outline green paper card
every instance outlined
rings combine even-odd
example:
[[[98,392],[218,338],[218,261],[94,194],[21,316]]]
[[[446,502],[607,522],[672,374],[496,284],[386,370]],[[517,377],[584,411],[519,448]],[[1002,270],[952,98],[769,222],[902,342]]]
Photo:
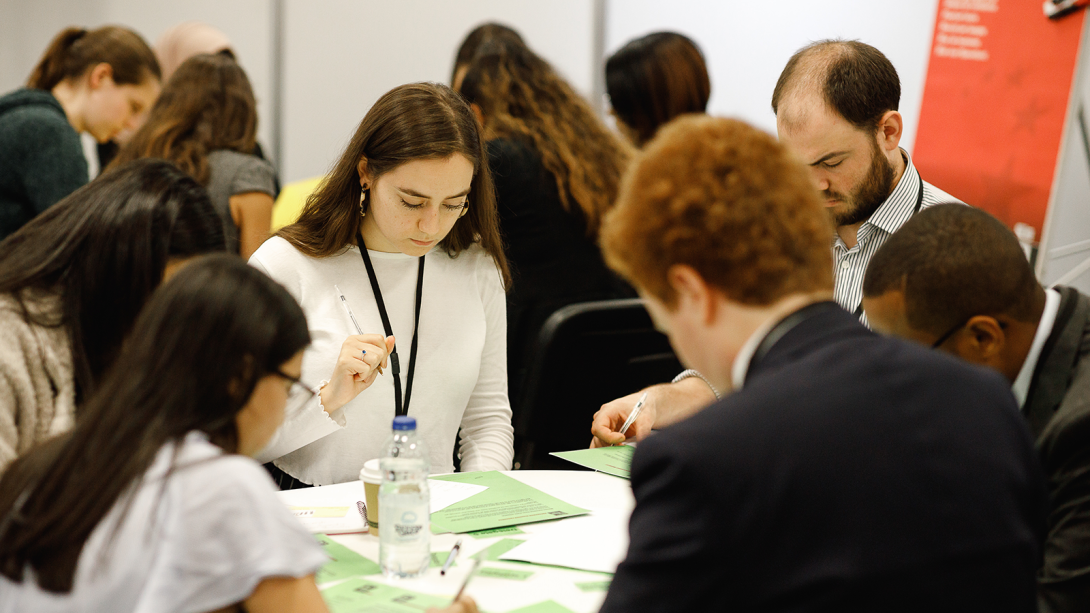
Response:
[[[321,584],[345,578],[377,574],[381,573],[381,568],[379,564],[332,540],[327,534],[316,534],[315,538],[329,556],[332,559],[316,572],[315,577],[316,583]]]
[[[440,480],[485,485],[488,489],[431,515],[432,529],[457,533],[470,532],[557,519],[585,514],[590,511],[569,504],[497,471],[486,471],[431,477]]]
[[[630,469],[635,448],[628,445],[615,446],[562,452],[554,452],[549,454],[594,470],[615,476],[630,479]]]
[[[573,613],[571,610],[552,600],[543,602],[514,610],[508,613]]]
[[[512,527],[499,528],[466,533],[470,536],[477,539],[484,538],[488,538],[498,536],[503,536],[519,534],[525,534],[525,532],[518,527],[510,526]]]
[[[607,591],[612,582],[608,580],[606,581],[596,581],[576,583],[575,586],[584,592]]]
[[[430,607],[448,607],[451,602],[451,597],[441,597],[414,592],[360,578],[348,580],[335,586],[322,591],[322,595],[331,613],[361,613],[365,612],[398,613],[418,613]]]
[[[532,571],[523,571],[504,568],[489,567],[479,569],[476,576],[511,580],[524,581],[534,574]]]
[[[481,557],[486,561],[498,561],[500,556],[526,541],[515,539],[508,539],[504,538],[485,549],[479,552],[472,557],[476,558]]]

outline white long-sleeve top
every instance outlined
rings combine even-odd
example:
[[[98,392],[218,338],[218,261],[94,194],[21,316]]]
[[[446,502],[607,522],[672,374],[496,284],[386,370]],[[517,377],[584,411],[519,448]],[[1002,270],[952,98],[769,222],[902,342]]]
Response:
[[[419,430],[430,451],[432,473],[453,472],[453,446],[460,427],[461,470],[509,470],[513,459],[513,432],[506,374],[506,302],[500,273],[492,257],[477,245],[452,258],[440,249],[433,249],[426,257],[415,375],[408,415],[416,418]],[[364,334],[385,334],[360,250],[355,245],[333,258],[312,258],[301,253],[280,236],[266,241],[250,258],[250,264],[268,274],[297,299],[307,318],[312,341],[303,358],[302,381],[313,386],[331,378],[343,341],[357,331],[340,303],[335,284],[343,292]],[[315,400],[283,424],[273,444],[262,453],[261,461],[273,460],[280,469],[306,483],[324,485],[355,480],[365,461],[380,457],[395,414],[393,374],[387,369],[369,388],[330,416]],[[417,257],[368,250],[397,342],[403,392],[407,383],[418,268]]]

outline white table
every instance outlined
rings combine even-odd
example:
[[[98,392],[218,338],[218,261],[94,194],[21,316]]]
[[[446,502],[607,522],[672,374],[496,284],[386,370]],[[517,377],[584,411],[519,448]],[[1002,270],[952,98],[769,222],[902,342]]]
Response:
[[[561,568],[500,561],[486,562],[481,566],[534,572],[533,576],[524,581],[475,576],[466,591],[482,609],[498,612],[509,611],[551,599],[575,612],[598,611],[604,599],[605,591],[581,591],[575,583],[608,581],[609,575]],[[584,471],[510,471],[505,474],[559,499],[603,516],[616,517],[626,525],[634,503],[629,481],[601,473]],[[438,568],[431,568],[419,579],[391,580],[379,575],[370,575],[367,579],[422,593],[451,596],[457,591],[472,565],[471,556],[497,542],[504,536],[477,539],[466,535],[444,534],[432,536],[432,552],[449,552],[459,537],[463,540],[457,563],[442,577]],[[362,483],[356,481],[336,485],[279,492],[281,498],[288,506],[318,506],[341,504],[346,500],[363,499]],[[379,541],[377,536],[365,533],[332,536],[334,540],[376,562],[379,558]],[[565,522],[577,522],[576,518],[518,526],[526,533],[505,537],[527,540],[539,535],[542,539],[565,529]],[[594,542],[587,542],[585,547],[594,548]]]

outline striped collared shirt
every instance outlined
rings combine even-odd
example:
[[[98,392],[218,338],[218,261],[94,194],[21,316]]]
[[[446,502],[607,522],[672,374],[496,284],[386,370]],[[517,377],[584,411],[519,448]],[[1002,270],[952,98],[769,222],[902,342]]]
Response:
[[[922,180],[907,152],[900,150],[907,164],[900,180],[889,196],[858,230],[856,247],[849,249],[839,236],[835,237],[833,249],[834,271],[834,300],[849,312],[857,313],[863,323],[869,326],[867,319],[861,308],[863,279],[871,257],[917,210],[917,203],[919,210],[941,203],[964,203]]]

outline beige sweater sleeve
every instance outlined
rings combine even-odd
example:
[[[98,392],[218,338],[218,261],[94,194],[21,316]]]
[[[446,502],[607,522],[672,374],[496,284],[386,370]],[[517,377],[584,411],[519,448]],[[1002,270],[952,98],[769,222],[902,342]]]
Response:
[[[9,295],[1,295],[0,300],[0,473],[14,459],[38,442],[72,428],[75,410],[75,388],[71,356],[66,331],[63,327],[46,327],[27,322],[17,302]]]

